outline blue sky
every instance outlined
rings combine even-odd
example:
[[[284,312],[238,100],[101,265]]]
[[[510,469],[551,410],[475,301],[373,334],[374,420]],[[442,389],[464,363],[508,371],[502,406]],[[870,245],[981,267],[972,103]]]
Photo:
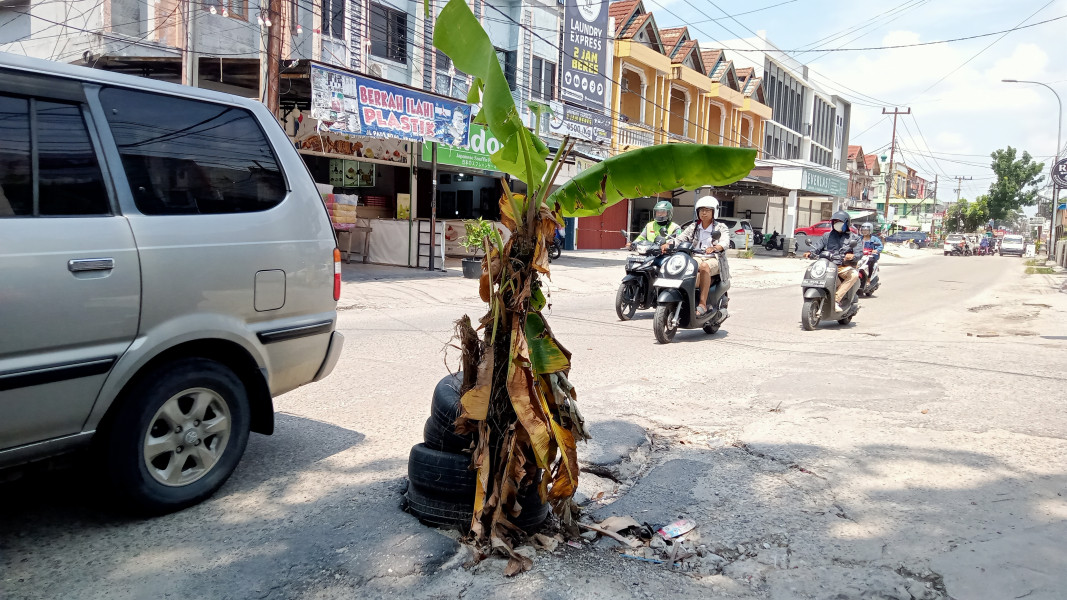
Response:
[[[1010,33],[977,57],[973,57],[1000,36],[921,47],[874,51],[789,54],[810,65],[816,80],[853,102],[850,143],[863,145],[865,151],[888,151],[892,127],[891,118],[881,116],[881,107],[910,107],[915,117],[901,117],[898,126],[898,157],[903,153],[905,161],[929,179],[968,176],[974,179],[963,182],[962,197],[971,199],[986,191],[992,179],[988,153],[1008,145],[1025,150],[1049,165],[1056,146],[1057,101],[1051,91],[1039,86],[1001,83],[1001,79],[1028,79],[1049,83],[1067,102],[1067,19]],[[981,34],[1013,28],[1033,13],[1026,24],[1067,15],[1067,0],[892,0],[888,2],[804,0],[644,0],[660,28],[686,24],[704,49],[721,47],[720,41],[753,36],[746,28],[761,33],[783,50],[802,50],[821,40],[858,26],[857,30],[836,40],[820,42],[823,48],[910,44]],[[939,184],[940,199],[955,198],[956,181]],[[731,19],[707,23],[710,18],[763,8],[770,8]]]

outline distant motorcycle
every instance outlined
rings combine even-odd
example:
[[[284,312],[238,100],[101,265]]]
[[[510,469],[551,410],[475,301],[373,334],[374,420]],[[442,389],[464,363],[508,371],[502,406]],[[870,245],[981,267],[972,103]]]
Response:
[[[659,276],[661,266],[667,255],[661,253],[662,237],[658,237],[654,242],[641,241],[630,244],[630,248],[637,253],[628,257],[626,267],[626,273],[617,291],[615,307],[618,318],[623,321],[630,320],[638,309],[656,308],[656,296],[653,285],[654,280]]]
[[[555,233],[553,241],[548,245],[548,257],[550,261],[560,258],[564,243],[564,239],[558,229]]]
[[[820,252],[816,261],[807,268],[802,283],[804,301],[801,318],[802,328],[807,331],[814,330],[822,320],[835,320],[842,325],[848,325],[859,309],[857,298],[859,285],[854,285],[846,297],[848,304],[844,311],[838,311],[835,303],[836,289],[839,283],[837,266],[844,256],[832,254],[829,250]]]
[[[764,241],[763,245],[766,250],[782,250],[784,245],[784,236],[781,236],[775,229],[773,233],[769,234]]]
[[[871,297],[876,290],[880,287],[880,274],[879,263],[875,261],[872,273],[869,277],[868,272],[869,262],[873,253],[873,249],[864,249],[864,255],[856,265],[860,275],[860,279],[858,285],[858,295]]]

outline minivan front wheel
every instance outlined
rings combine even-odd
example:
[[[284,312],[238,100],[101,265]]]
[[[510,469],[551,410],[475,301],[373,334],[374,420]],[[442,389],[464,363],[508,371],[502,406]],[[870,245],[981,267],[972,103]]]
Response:
[[[231,475],[244,451],[249,435],[249,411],[247,393],[241,381],[229,368],[213,360],[190,358],[166,364],[141,379],[130,390],[105,435],[107,465],[116,493],[142,512],[161,513],[173,511],[198,503],[213,494]]]

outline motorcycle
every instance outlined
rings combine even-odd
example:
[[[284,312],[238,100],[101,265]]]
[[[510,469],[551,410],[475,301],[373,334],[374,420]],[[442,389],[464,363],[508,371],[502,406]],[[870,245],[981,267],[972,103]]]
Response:
[[[661,266],[667,255],[661,253],[662,237],[658,237],[654,242],[643,241],[630,244],[630,249],[637,253],[628,257],[625,269],[626,273],[616,294],[615,307],[617,315],[621,321],[630,320],[638,309],[656,308],[656,297],[653,287],[653,283],[660,273]],[[628,233],[623,231],[624,237]]]
[[[707,296],[707,312],[697,317],[696,310],[698,305],[696,281],[698,270],[697,260],[692,256],[695,250],[691,244],[681,243],[663,261],[659,277],[654,282],[654,294],[657,302],[653,325],[653,331],[658,343],[666,344],[672,341],[679,327],[686,329],[702,328],[708,334],[715,334],[729,315],[727,309],[729,302],[728,291],[730,284],[717,276],[713,278]],[[712,240],[717,243],[721,236],[715,231]]]
[[[548,257],[550,261],[560,258],[564,243],[564,239],[558,229],[555,233],[553,241],[548,245]]]
[[[762,246],[767,250],[782,250],[784,245],[784,236],[781,236],[775,229],[771,234],[767,235]]]
[[[810,332],[823,320],[835,320],[842,325],[847,325],[859,310],[858,297],[859,284],[854,285],[845,298],[848,303],[844,311],[838,311],[834,301],[839,282],[837,264],[834,259],[840,258],[843,262],[843,256],[837,257],[829,251],[823,250],[815,261],[807,268],[802,283],[804,301],[801,317],[802,328]]]
[[[858,295],[870,297],[880,286],[879,264],[875,261],[873,270],[870,276],[868,274],[868,269],[874,250],[869,248],[864,250],[864,255],[856,265],[860,275],[860,279],[858,285]]]

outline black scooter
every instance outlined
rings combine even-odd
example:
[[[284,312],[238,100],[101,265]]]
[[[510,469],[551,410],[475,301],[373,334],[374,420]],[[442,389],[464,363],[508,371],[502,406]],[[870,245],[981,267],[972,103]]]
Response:
[[[771,235],[764,241],[763,245],[766,250],[782,250],[784,243],[784,236],[781,236],[775,229]]]
[[[855,283],[844,299],[848,304],[843,311],[838,311],[834,301],[839,283],[838,276],[838,264],[844,263],[842,253],[835,254],[824,249],[806,270],[802,283],[804,301],[801,316],[802,328],[807,331],[813,331],[822,320],[835,320],[841,325],[848,325],[859,309],[857,298],[860,282]]]
[[[657,303],[653,324],[653,330],[658,343],[670,344],[679,328],[692,329],[702,328],[707,334],[715,334],[728,316],[729,298],[727,292],[731,285],[717,276],[713,277],[707,299],[707,312],[697,317],[696,310],[698,305],[696,281],[699,265],[693,256],[695,249],[689,243],[681,243],[663,261],[659,277],[653,282]],[[715,231],[712,238],[717,243],[721,236]]]
[[[623,321],[630,320],[638,309],[656,308],[656,297],[653,287],[653,282],[659,274],[662,262],[668,257],[660,251],[664,238],[659,237],[652,243],[646,241],[631,243],[630,248],[637,253],[627,258],[626,273],[616,294],[615,307],[618,318]]]

